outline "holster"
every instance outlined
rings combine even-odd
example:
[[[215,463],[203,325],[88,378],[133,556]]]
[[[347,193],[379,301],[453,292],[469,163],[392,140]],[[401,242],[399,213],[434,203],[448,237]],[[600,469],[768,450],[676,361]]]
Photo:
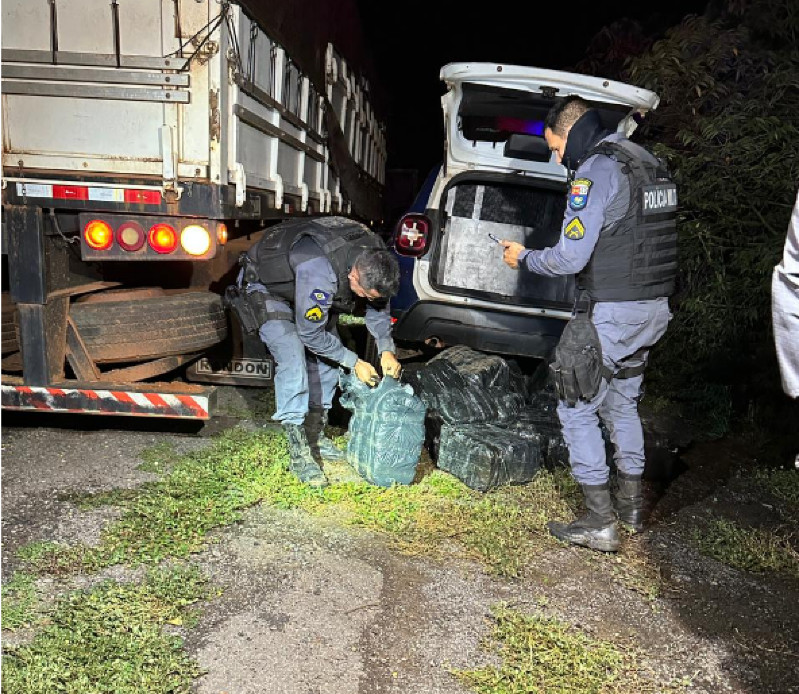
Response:
[[[570,407],[574,407],[579,400],[588,401],[595,397],[599,390],[603,376],[607,377],[608,370],[603,366],[602,348],[596,328],[590,319],[589,313],[577,313],[568,323],[555,350],[555,358],[550,367],[559,396]]]
[[[223,305],[234,311],[245,333],[249,334],[258,331],[260,327],[270,319],[285,320],[292,320],[288,314],[267,311],[266,302],[270,295],[256,291],[247,293],[234,284],[226,288],[223,298]]]

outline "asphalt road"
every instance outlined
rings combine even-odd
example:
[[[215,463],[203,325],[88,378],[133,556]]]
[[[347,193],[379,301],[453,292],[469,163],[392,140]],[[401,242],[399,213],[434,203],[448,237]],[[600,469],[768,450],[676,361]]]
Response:
[[[478,565],[458,560],[438,561],[395,554],[381,535],[259,504],[246,512],[241,522],[213,533],[217,541],[192,559],[224,592],[204,607],[199,624],[191,629],[176,627],[189,654],[208,672],[194,686],[202,694],[279,692],[289,694],[453,693],[466,691],[450,673],[450,668],[471,668],[491,660],[479,644],[490,628],[487,618],[491,606],[503,601],[519,606],[546,605],[548,612],[596,635],[611,635],[642,646],[647,654],[645,665],[661,682],[684,681],[683,692],[754,694],[758,692],[789,692],[795,658],[768,661],[766,650],[735,648],[735,633],[700,627],[689,617],[702,607],[716,613],[743,600],[751,605],[746,620],[760,620],[764,629],[777,629],[796,606],[796,591],[779,596],[724,567],[689,554],[675,540],[674,530],[686,508],[662,523],[662,529],[646,532],[641,546],[658,556],[665,573],[682,586],[683,597],[667,596],[653,602],[615,582],[612,563],[586,560],[585,551],[559,546],[541,557],[534,574],[516,582],[490,576]],[[2,423],[2,552],[4,581],[16,568],[15,550],[34,540],[96,543],[102,528],[119,513],[109,508],[83,512],[62,498],[64,493],[133,488],[157,476],[138,470],[141,450],[167,440],[182,452],[209,445],[209,434],[235,423],[235,417],[225,416],[206,426],[113,419],[70,420],[34,414],[5,416]],[[101,575],[41,580],[39,586],[56,594],[109,576],[123,580],[137,572],[117,566]],[[761,686],[764,668],[783,667],[784,671],[773,686]],[[230,388],[225,398],[239,413],[247,397]],[[717,614],[727,630],[733,616]],[[3,633],[12,642],[31,635]],[[707,595],[700,587],[716,584]]]

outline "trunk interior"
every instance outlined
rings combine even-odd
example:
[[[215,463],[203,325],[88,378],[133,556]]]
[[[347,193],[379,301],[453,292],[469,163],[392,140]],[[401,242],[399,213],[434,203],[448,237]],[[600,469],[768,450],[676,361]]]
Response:
[[[513,270],[502,261],[503,247],[489,238],[489,233],[503,240],[517,241],[528,248],[541,249],[558,243],[566,203],[565,184],[538,181],[534,183],[509,181],[507,177],[456,179],[444,193],[442,226],[429,278],[438,291],[512,305],[548,308],[571,308],[574,295],[574,276],[548,278],[523,270]]]

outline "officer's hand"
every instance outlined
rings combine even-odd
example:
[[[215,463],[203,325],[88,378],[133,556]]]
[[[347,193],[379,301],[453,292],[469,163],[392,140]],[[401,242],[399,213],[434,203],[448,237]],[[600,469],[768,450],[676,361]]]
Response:
[[[518,269],[518,259],[521,252],[525,250],[525,247],[521,244],[511,241],[503,240],[499,243],[505,248],[503,256],[503,260],[507,265],[513,269]]]
[[[381,368],[384,376],[390,376],[396,379],[399,379],[402,369],[402,367],[393,352],[386,351],[381,354]]]
[[[358,379],[371,387],[376,386],[380,380],[377,372],[371,364],[363,360],[359,359],[354,368],[355,373]]]

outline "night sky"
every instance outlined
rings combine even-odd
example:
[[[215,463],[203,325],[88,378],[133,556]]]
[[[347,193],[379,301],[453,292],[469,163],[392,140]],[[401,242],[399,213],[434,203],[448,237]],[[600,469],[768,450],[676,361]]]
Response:
[[[438,78],[440,68],[449,62],[468,61],[498,62],[555,69],[569,69],[584,57],[586,44],[604,26],[623,17],[638,20],[649,34],[659,33],[676,24],[687,14],[702,14],[707,0],[666,0],[658,3],[600,0],[594,3],[532,2],[455,3],[451,2],[396,2],[376,0],[358,0],[366,41],[385,92],[383,101],[388,127],[388,168],[417,168],[422,176],[440,159],[443,146],[443,129],[440,102],[443,87]]]

